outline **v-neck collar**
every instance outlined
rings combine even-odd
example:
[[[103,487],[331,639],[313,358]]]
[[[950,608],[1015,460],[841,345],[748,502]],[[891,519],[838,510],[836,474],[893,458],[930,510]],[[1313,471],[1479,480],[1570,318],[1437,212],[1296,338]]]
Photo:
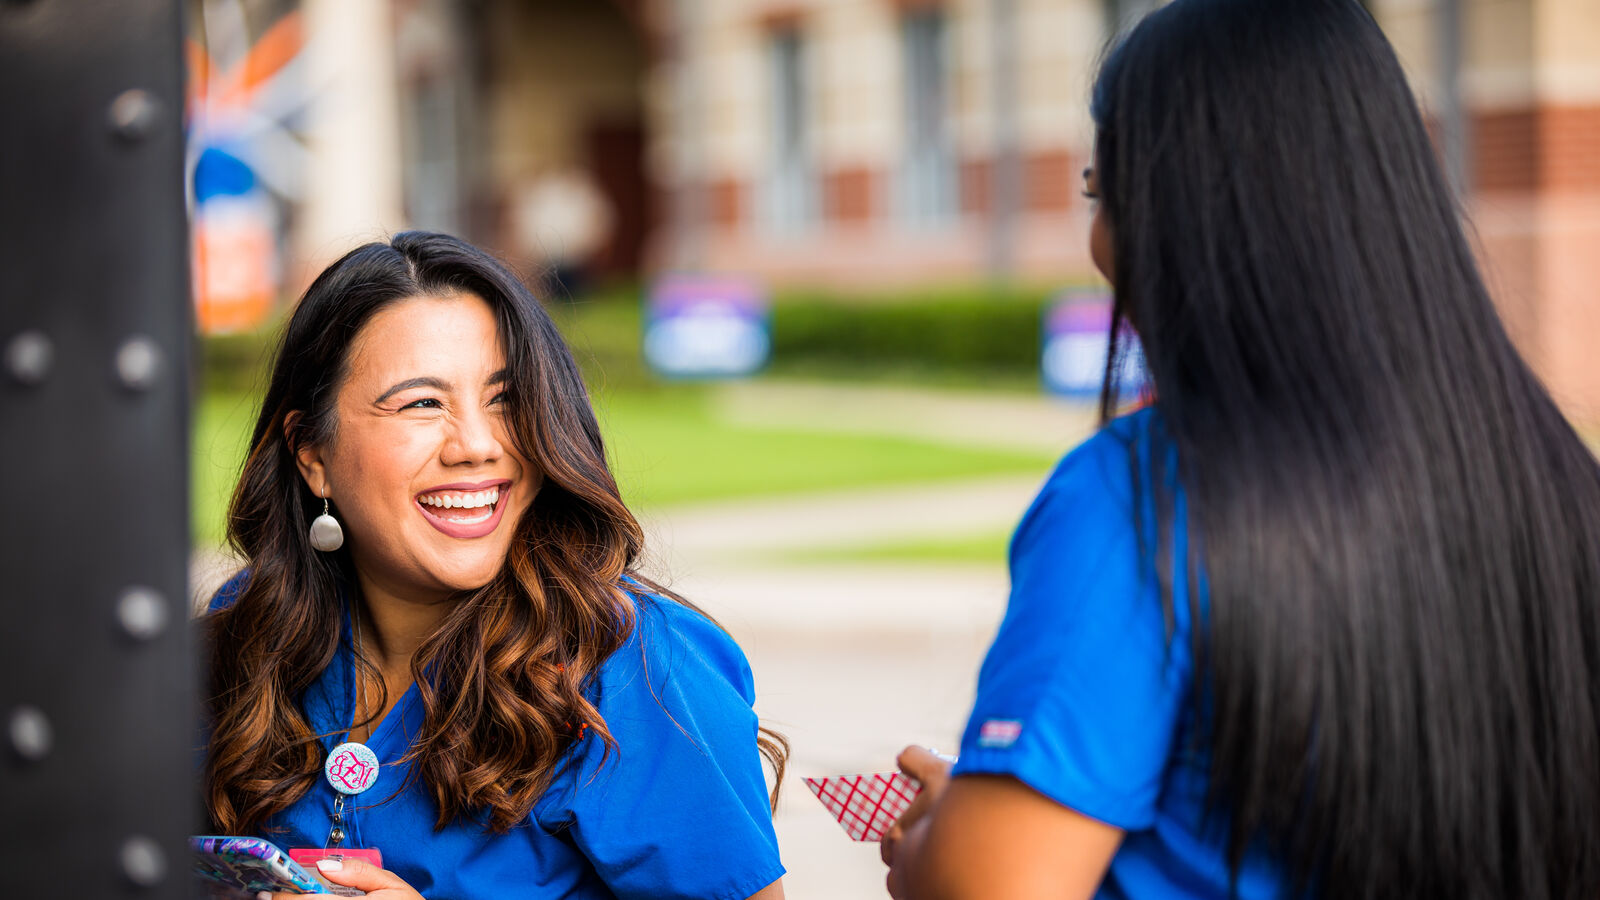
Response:
[[[341,634],[338,648],[330,664],[307,691],[304,705],[315,731],[324,735],[323,742],[327,751],[350,739],[355,704],[354,651],[352,624],[352,599],[347,591],[343,591]],[[390,765],[406,754],[415,730],[422,722],[416,708],[420,702],[418,687],[412,683],[377,725],[365,743],[378,757],[381,764]]]

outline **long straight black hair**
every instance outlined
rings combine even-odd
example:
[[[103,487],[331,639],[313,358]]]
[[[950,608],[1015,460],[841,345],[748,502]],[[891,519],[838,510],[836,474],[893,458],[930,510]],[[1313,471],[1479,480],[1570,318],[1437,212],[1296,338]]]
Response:
[[[1203,741],[1211,749],[1213,808],[1228,815],[1230,864],[1262,844],[1286,859],[1295,884],[1335,897],[1567,898],[1600,896],[1600,468],[1511,344],[1490,300],[1406,79],[1382,33],[1357,0],[1177,0],[1146,18],[1107,58],[1094,89],[1099,192],[1114,235],[1115,337],[1127,326],[1138,332],[1190,506],[1194,553],[1171,574],[1208,585],[1208,621],[1198,644]],[[1117,402],[1116,366],[1108,366],[1103,413]],[[1165,472],[1140,478],[1159,498]]]

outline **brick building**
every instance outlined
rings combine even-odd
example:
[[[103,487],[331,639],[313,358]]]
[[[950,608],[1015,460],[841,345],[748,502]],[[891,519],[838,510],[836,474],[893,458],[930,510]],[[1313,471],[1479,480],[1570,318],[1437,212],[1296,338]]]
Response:
[[[337,172],[367,160],[361,206],[346,205],[334,192],[308,194],[301,247],[309,267],[326,258],[343,221],[370,233],[372,209],[392,210],[380,226],[421,225],[460,231],[532,266],[551,237],[524,211],[550,173],[580,173],[605,208],[606,235],[589,253],[597,270],[635,274],[670,268],[737,270],[779,282],[872,286],[1009,278],[1054,285],[1091,278],[1079,177],[1093,141],[1086,99],[1096,60],[1119,20],[1134,16],[1158,0],[421,0],[303,0],[305,8],[326,7],[341,61],[371,83],[390,71],[392,104],[345,111],[335,140],[308,135],[315,162]],[[1588,346],[1600,333],[1600,1],[1595,0],[1366,0],[1393,41],[1459,175],[1491,284],[1516,340],[1577,418],[1600,422],[1600,355]]]

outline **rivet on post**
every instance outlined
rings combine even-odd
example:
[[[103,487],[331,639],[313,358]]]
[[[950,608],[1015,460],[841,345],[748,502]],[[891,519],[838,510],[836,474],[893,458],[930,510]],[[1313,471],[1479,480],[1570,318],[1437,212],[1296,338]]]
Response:
[[[168,606],[161,595],[153,589],[135,586],[124,591],[117,601],[116,614],[119,625],[126,635],[140,642],[151,640],[161,634],[166,628],[169,618]]]
[[[30,330],[18,334],[9,341],[4,352],[5,367],[13,379],[24,385],[33,386],[42,382],[48,375],[53,363],[54,355],[53,342],[42,332]]]
[[[122,845],[119,856],[122,871],[129,881],[139,887],[153,887],[164,880],[168,868],[165,855],[160,846],[153,839],[139,835],[135,835],[127,839]]]
[[[42,711],[32,706],[20,706],[13,710],[9,718],[7,727],[8,737],[13,750],[20,758],[29,762],[38,762],[49,754],[53,746],[53,731],[48,719]]]
[[[111,103],[108,114],[109,123],[113,134],[118,138],[131,143],[142,141],[152,132],[160,113],[160,102],[145,90],[130,89],[117,96]]]
[[[143,391],[152,387],[160,371],[162,355],[158,346],[148,337],[137,335],[126,340],[116,353],[115,364],[117,375],[124,387],[136,391]]]

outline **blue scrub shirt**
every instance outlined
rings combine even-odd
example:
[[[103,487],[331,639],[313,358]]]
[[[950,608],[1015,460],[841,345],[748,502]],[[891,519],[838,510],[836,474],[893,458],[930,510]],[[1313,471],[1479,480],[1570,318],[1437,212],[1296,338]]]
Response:
[[[1011,594],[1005,619],[980,671],[977,697],[954,772],[1010,775],[1062,805],[1127,832],[1096,896],[1105,900],[1167,898],[1228,898],[1225,814],[1204,818],[1208,755],[1194,744],[1192,627],[1187,580],[1186,506],[1181,484],[1167,482],[1174,498],[1172,631],[1170,635],[1150,554],[1157,548],[1153,494],[1146,476],[1136,492],[1131,466],[1136,459],[1143,475],[1157,452],[1174,459],[1153,408],[1115,420],[1062,459],[1020,523],[1010,547]],[[1285,878],[1278,863],[1261,852],[1246,855],[1236,889],[1244,899],[1279,897]],[[1140,504],[1143,542],[1136,531],[1135,504]]]
[[[635,593],[636,625],[628,641],[603,664],[591,695],[619,747],[602,763],[603,742],[583,737],[569,752],[576,757],[539,800],[527,821],[500,836],[473,822],[455,822],[435,832],[436,806],[419,779],[389,799],[407,779],[409,765],[398,764],[422,723],[423,709],[415,686],[406,691],[367,742],[382,764],[375,786],[346,803],[347,847],[377,847],[388,867],[429,900],[510,900],[516,898],[702,898],[743,900],[783,875],[757,742],[753,674],[733,639],[703,616],[667,598]],[[348,617],[339,652],[300,702],[328,751],[346,738],[354,704]],[[267,822],[260,835],[285,848],[325,846],[335,793],[321,778],[306,795]],[[220,589],[210,608],[226,607],[239,594],[245,572]]]

